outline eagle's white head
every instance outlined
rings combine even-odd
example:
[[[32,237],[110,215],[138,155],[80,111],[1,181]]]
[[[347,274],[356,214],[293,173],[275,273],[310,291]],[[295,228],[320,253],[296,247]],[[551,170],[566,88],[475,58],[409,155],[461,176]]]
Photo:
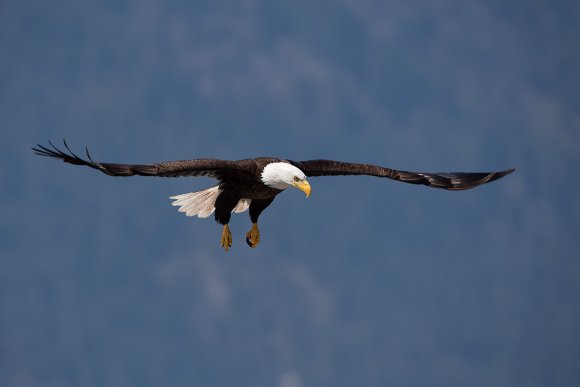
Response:
[[[261,176],[262,182],[266,185],[273,188],[283,190],[290,187],[295,187],[303,191],[307,197],[310,195],[311,189],[310,185],[306,179],[305,174],[298,168],[286,162],[275,162],[267,165],[263,170]]]

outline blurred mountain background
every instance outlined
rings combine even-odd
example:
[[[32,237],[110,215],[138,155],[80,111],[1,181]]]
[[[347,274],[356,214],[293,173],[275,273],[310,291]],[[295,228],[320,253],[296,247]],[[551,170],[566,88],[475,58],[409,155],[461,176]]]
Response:
[[[385,1],[373,0],[267,1],[188,1],[178,0],[64,1],[4,0],[0,2],[0,303],[0,386],[280,386],[576,386],[580,377],[580,214],[578,171],[580,163],[580,4],[576,1]],[[219,246],[220,228],[212,219],[187,218],[170,205],[169,196],[212,186],[211,179],[114,178],[33,155],[29,146],[64,139],[80,154],[88,145],[96,161],[142,163],[202,157],[233,159],[270,155],[299,160],[321,158],[374,163],[400,169],[426,171],[486,171],[517,167],[515,175],[471,191],[447,192],[366,177],[312,178],[313,195],[307,200],[296,190],[282,194],[261,218],[262,244],[253,251],[243,241],[250,224],[247,213],[232,217],[233,249],[225,254]]]

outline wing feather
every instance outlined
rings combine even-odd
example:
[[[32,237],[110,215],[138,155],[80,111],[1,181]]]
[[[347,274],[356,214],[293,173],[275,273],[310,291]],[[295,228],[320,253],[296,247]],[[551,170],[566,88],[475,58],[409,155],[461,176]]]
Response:
[[[351,163],[329,160],[309,160],[305,161],[294,162],[294,165],[301,169],[307,176],[326,176],[349,175],[364,175],[387,178],[400,181],[407,183],[425,185],[431,187],[449,190],[461,190],[473,188],[478,186],[498,179],[511,173],[516,169],[509,169],[497,172],[478,172],[470,173],[462,172],[440,173],[411,172],[392,169],[370,164]]]
[[[219,178],[228,173],[241,170],[241,168],[236,162],[224,160],[205,158],[189,160],[171,161],[152,164],[126,164],[97,162],[93,160],[87,148],[84,150],[88,159],[83,159],[70,150],[67,143],[63,140],[64,145],[68,153],[61,150],[56,147],[49,141],[49,143],[52,149],[39,144],[31,149],[38,155],[60,159],[70,164],[87,166],[100,171],[111,176],[131,176],[135,175],[146,176],[174,177],[189,176],[194,177],[203,176]]]

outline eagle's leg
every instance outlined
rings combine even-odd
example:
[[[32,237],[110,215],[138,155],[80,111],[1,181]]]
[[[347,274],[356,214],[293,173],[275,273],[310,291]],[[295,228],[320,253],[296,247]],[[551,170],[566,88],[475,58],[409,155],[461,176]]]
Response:
[[[249,246],[253,248],[257,247],[257,246],[260,242],[260,234],[258,226],[258,224],[253,222],[251,230],[247,232],[246,237],[246,241]]]
[[[260,215],[273,201],[275,196],[270,198],[264,199],[252,199],[249,209],[249,213],[252,224],[251,228],[246,235],[246,241],[249,246],[253,248],[257,247],[260,242],[260,234],[258,226],[258,219]]]
[[[232,235],[228,225],[231,217],[231,213],[237,204],[240,198],[229,190],[226,185],[222,184],[219,186],[223,190],[216,199],[215,206],[215,218],[218,223],[223,225],[223,229],[221,239],[221,247],[227,252],[232,245]]]
[[[221,245],[223,249],[227,252],[232,245],[232,235],[230,230],[228,224],[224,224],[221,239]]]

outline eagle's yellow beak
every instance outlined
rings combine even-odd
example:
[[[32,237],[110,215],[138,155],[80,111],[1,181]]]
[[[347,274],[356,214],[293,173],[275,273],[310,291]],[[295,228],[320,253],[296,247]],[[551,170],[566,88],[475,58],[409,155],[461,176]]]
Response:
[[[307,180],[301,180],[303,181],[294,182],[294,184],[295,186],[306,194],[306,197],[309,197],[311,192],[311,187]]]

